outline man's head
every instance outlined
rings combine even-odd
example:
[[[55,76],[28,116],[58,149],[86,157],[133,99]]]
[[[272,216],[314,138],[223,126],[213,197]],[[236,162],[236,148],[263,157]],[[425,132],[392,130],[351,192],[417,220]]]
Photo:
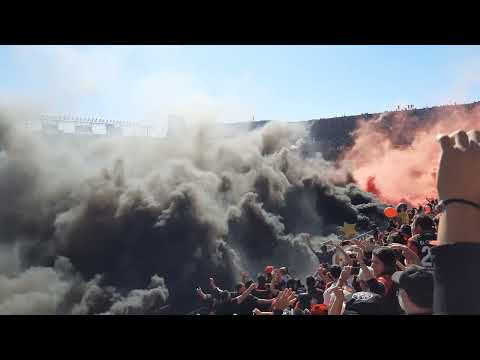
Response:
[[[406,224],[405,224],[400,227],[400,234],[403,236],[404,240],[408,240],[412,235],[412,233],[411,226]]]
[[[395,273],[392,277],[392,280],[398,284],[399,290],[398,296],[400,305],[407,315],[413,314],[432,313],[433,303],[434,280],[432,271],[430,271],[420,266],[412,265],[404,271]]]
[[[435,224],[434,222],[429,216],[425,215],[419,215],[414,218],[412,225],[412,229],[413,235],[422,234],[428,232],[435,232]]]
[[[320,248],[321,252],[325,253],[326,251],[327,253],[327,247],[324,243]]]
[[[306,284],[307,288],[311,288],[315,287],[315,282],[316,284],[315,278],[311,276],[310,276],[306,278]]]
[[[312,296],[306,293],[301,293],[303,294],[299,294],[297,300],[297,305],[300,309],[304,310],[305,309],[309,309],[312,304]]]
[[[303,284],[302,284],[300,279],[295,279],[296,288],[297,290],[301,288],[303,288]]]
[[[286,287],[295,291],[296,289],[296,283],[295,279],[292,278],[288,280],[286,284]]]
[[[266,286],[267,279],[266,278],[264,275],[261,274],[257,276],[257,282],[259,287],[262,288]]]
[[[396,268],[396,257],[395,252],[391,249],[387,247],[380,247],[373,250],[372,255],[371,267],[372,267],[375,277],[383,275],[391,275],[395,272]]]
[[[396,209],[398,213],[407,211],[408,207],[407,204],[403,203],[401,203],[397,205]]]
[[[391,233],[390,233],[387,239],[387,243],[389,244],[394,243],[404,244],[405,243],[405,239],[404,238],[401,234],[400,232],[395,231]]]
[[[407,214],[409,218],[409,221],[412,221],[414,218],[416,214],[416,210],[417,209],[413,208],[409,210],[408,209]]]
[[[284,276],[288,274],[288,268],[286,267],[281,267],[280,270],[281,275]]]

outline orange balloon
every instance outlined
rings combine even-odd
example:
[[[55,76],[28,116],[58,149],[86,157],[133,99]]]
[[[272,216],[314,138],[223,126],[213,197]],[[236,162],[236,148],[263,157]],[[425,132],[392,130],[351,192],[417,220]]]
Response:
[[[387,218],[393,218],[398,216],[398,213],[395,208],[391,207],[387,207],[386,209],[385,207],[384,213]]]

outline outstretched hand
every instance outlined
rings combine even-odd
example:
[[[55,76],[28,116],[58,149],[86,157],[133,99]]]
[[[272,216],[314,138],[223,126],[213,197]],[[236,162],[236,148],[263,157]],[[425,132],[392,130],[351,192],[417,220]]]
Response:
[[[471,201],[480,204],[480,131],[471,131],[467,134],[464,130],[448,135],[443,135],[438,138],[442,149],[437,176],[437,189],[440,200],[459,198]],[[441,244],[451,244],[460,242],[469,243],[479,243],[480,223],[478,219],[480,212],[472,206],[455,203],[451,203],[440,219],[438,230],[438,239]]]
[[[439,197],[442,200],[453,198],[460,198],[480,203],[480,131],[471,131],[467,133],[464,131],[459,131],[448,135],[443,135],[438,138],[442,150],[437,178],[437,186]]]
[[[294,300],[296,296],[294,292],[290,289],[288,288],[283,291],[280,292],[276,300],[272,305],[272,309],[275,310],[282,310],[282,311],[287,308],[292,300]]]

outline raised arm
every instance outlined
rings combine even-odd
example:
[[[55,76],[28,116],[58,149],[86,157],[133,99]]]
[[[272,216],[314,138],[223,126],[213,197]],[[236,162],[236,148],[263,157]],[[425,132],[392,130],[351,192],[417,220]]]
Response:
[[[256,287],[256,285],[257,284],[253,283],[248,287],[250,288],[247,289],[240,295],[235,298],[234,298],[238,304],[241,304]]]
[[[345,258],[346,259],[346,263],[347,265],[351,265],[352,263],[352,261],[349,256],[343,248],[343,247],[339,245],[335,245],[337,251],[341,253]]]
[[[435,274],[434,295],[434,314],[480,314],[479,287],[471,284],[477,284],[480,271],[480,264],[478,260],[480,256],[480,210],[474,206],[463,203],[454,202],[446,206],[440,218],[438,234],[438,238],[440,245],[432,249],[432,256]],[[480,132],[474,131],[467,133],[461,131],[447,136],[441,136],[439,140],[442,151],[438,170],[437,183],[438,196],[441,201],[449,199],[462,199],[480,204]]]
[[[421,261],[417,254],[413,251],[407,246],[400,244],[392,243],[389,247],[394,250],[401,250],[403,255],[405,259],[405,265],[408,266],[413,265],[413,264],[421,266]]]
[[[344,295],[343,291],[341,287],[337,286],[332,289],[334,296],[333,296],[328,308],[328,314],[331,315],[341,315],[342,313],[343,306],[344,300]]]

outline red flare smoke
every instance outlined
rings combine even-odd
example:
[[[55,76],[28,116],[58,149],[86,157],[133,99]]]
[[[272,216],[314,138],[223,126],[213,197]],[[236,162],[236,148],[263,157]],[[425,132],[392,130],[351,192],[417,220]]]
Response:
[[[382,115],[378,119],[367,121],[360,121],[354,134],[355,144],[343,155],[343,161],[348,163],[354,177],[364,190],[376,194],[384,203],[395,204],[401,202],[406,202],[412,205],[422,203],[426,197],[437,197],[436,188],[436,180],[437,164],[440,153],[440,148],[436,140],[436,134],[450,133],[459,129],[469,130],[478,128],[480,121],[480,104],[469,106],[444,107],[436,109],[428,109],[417,111],[417,116],[410,115],[416,112],[391,113]]]

